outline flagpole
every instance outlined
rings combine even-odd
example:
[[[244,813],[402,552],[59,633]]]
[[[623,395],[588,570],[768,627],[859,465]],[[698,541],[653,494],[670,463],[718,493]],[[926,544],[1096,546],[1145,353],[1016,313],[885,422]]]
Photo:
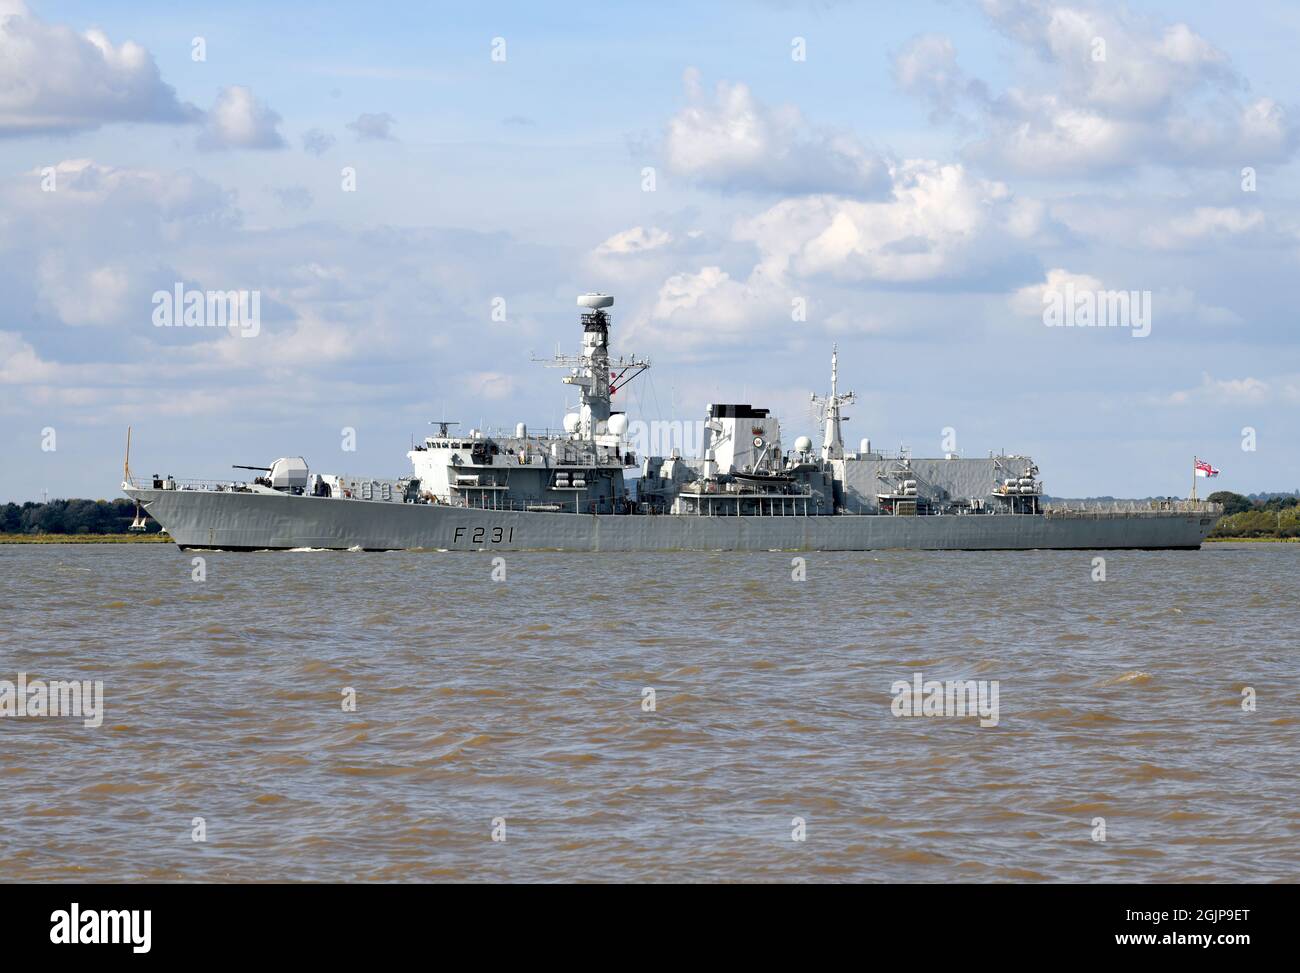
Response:
[[[1197,470],[1196,465],[1197,461],[1197,457],[1194,456],[1193,469],[1193,474],[1191,495],[1191,499],[1194,503],[1197,500],[1196,485],[1197,476],[1196,475]]]

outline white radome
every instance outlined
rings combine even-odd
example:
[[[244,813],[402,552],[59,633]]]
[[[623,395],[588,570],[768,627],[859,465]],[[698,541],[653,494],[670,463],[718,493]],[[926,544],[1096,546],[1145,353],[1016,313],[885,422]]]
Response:
[[[795,447],[796,451],[801,453],[810,451],[812,447],[812,440],[807,436],[799,436],[795,442]]]
[[[581,419],[579,413],[568,413],[564,416],[563,423],[563,427],[566,433],[571,434],[575,433],[580,425]]]
[[[608,432],[613,435],[622,437],[626,432],[628,425],[627,415],[618,413],[611,416],[608,421],[607,426]]]
[[[614,304],[614,300],[613,296],[600,293],[588,293],[577,296],[577,306],[599,309],[610,307]]]

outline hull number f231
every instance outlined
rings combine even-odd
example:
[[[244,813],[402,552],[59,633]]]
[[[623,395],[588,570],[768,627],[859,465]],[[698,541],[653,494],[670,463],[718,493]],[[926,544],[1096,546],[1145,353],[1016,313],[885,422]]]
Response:
[[[459,544],[465,541],[475,545],[508,543],[513,541],[514,527],[505,528],[500,526],[492,527],[462,527],[455,527],[454,536],[454,543]]]

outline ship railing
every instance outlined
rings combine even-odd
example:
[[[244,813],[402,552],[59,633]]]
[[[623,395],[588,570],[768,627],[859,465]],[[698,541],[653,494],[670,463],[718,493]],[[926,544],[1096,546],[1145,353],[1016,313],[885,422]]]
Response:
[[[526,425],[526,439],[568,439],[572,435],[561,428],[557,429],[546,427],[534,428]],[[499,426],[480,430],[481,439],[516,439],[515,428]],[[468,436],[463,437],[468,440]]]
[[[605,515],[624,515],[631,514],[662,515],[670,512],[670,505],[645,503],[632,501],[633,507],[621,501],[611,503],[608,497],[595,500],[579,499],[576,504],[573,500],[527,499],[507,499],[491,495],[484,498],[436,498],[436,505],[467,509],[514,512],[598,513]]]
[[[226,480],[184,479],[172,477],[141,477],[136,473],[132,478],[132,485],[146,489],[157,489],[155,483],[160,481],[164,490],[222,492],[249,490],[251,485],[246,481]]]
[[[1087,518],[1111,517],[1145,513],[1190,513],[1216,517],[1224,512],[1222,504],[1197,500],[1123,500],[1119,501],[1059,501],[1038,504],[1037,512],[1053,517]],[[1026,516],[1033,510],[1010,510],[1004,507],[987,506],[981,509],[946,509],[941,505],[928,506],[922,502],[912,514],[890,514],[875,508],[858,505],[836,507],[836,514],[850,516],[911,516],[922,517],[945,516]]]
[[[138,488],[172,490],[183,492],[252,492],[253,486],[249,481],[162,477],[158,478],[146,477],[141,478],[137,474],[132,481],[132,485]],[[155,486],[155,482],[162,483],[161,487]]]
[[[869,456],[872,460],[899,461],[912,458],[910,451],[887,450],[879,449],[873,447],[869,453],[865,453],[856,450],[844,449],[845,456],[860,459],[864,459]]]
[[[1207,516],[1217,516],[1223,513],[1223,504],[1208,501],[1170,498],[1170,499],[1095,501],[1055,501],[1042,504],[1042,510],[1049,517],[1064,517],[1115,516],[1152,512],[1201,514]]]

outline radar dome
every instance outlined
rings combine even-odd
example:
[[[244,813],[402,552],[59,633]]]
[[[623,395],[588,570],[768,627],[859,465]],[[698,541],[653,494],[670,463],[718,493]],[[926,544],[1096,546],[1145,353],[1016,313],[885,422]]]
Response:
[[[578,306],[596,309],[606,308],[612,306],[614,302],[613,296],[600,293],[587,293],[578,296],[577,301]]]
[[[581,420],[579,414],[575,413],[568,413],[564,416],[563,423],[563,427],[566,433],[571,434],[577,431]]]
[[[618,436],[622,436],[626,433],[628,422],[626,415],[618,412],[610,417],[607,424],[608,433]]]
[[[795,448],[797,452],[808,452],[812,447],[812,440],[807,436],[799,436],[795,442]]]

